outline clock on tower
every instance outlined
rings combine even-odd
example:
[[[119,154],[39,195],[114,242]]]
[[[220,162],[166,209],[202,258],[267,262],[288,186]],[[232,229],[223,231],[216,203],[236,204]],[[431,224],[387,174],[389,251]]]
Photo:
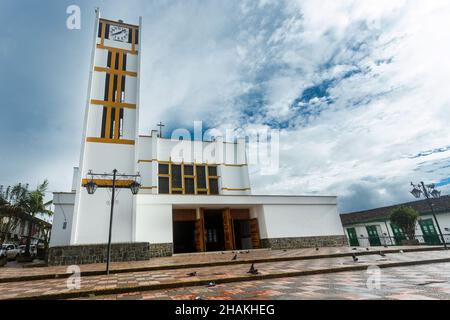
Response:
[[[129,38],[129,30],[130,29],[115,25],[111,25],[109,29],[109,39],[112,40],[123,42],[128,42]]]

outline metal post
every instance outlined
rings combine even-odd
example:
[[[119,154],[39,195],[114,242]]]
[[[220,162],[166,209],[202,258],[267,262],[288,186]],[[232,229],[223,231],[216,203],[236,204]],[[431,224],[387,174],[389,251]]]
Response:
[[[113,213],[114,207],[115,195],[116,177],[117,171],[115,168],[113,171],[112,190],[111,205],[110,218],[109,233],[108,244],[107,253],[107,257],[106,274],[109,275],[109,267],[110,263],[111,247],[112,230],[113,218]]]
[[[427,200],[427,202],[431,209],[432,214],[442,241],[445,249],[447,250],[448,249],[447,246],[445,239],[442,232],[438,221],[434,211],[433,205],[424,182],[421,182],[422,187],[424,192],[424,194]]]

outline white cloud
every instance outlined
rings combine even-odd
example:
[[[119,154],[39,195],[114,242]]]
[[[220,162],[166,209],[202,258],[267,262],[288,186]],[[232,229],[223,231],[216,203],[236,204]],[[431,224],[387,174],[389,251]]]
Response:
[[[357,0],[327,1],[306,0],[290,1],[188,1],[154,2],[132,0],[128,2],[112,1],[104,4],[103,16],[136,23],[138,13],[144,17],[140,131],[148,133],[161,120],[169,124],[192,125],[192,120],[203,120],[212,126],[244,126],[251,129],[264,127],[268,123],[278,122],[289,126],[281,132],[280,173],[270,176],[261,175],[257,167],[252,168],[252,188],[259,193],[306,193],[339,194],[344,211],[408,200],[409,180],[437,181],[449,177],[449,151],[413,158],[416,154],[449,145],[450,128],[448,124],[450,101],[447,86],[450,76],[450,48],[448,22],[450,3],[445,0],[424,1],[420,0],[361,1]],[[42,173],[65,173],[70,180],[72,161],[77,149],[63,154],[55,152],[54,165],[37,165],[36,170]],[[75,88],[81,98],[74,98],[74,92],[61,89],[59,100],[83,101],[84,89]],[[79,83],[85,83],[87,68],[79,68],[69,76]],[[73,122],[68,129],[58,129],[58,135],[69,141],[75,126]],[[319,94],[300,99],[304,90],[318,85]],[[74,119],[75,105],[72,101],[67,117],[69,124]],[[24,172],[19,176],[25,178],[29,172]],[[57,82],[64,83],[64,78],[59,77]],[[9,171],[14,170],[14,165],[8,165]],[[58,137],[57,143],[66,140]],[[63,119],[63,112],[56,118]],[[4,49],[0,48],[0,59]]]
[[[422,179],[433,181],[448,177],[448,171],[440,169],[450,156],[450,152],[413,159],[409,155],[448,145],[448,109],[450,101],[446,86],[450,76],[450,64],[445,57],[450,53],[449,31],[447,27],[450,5],[447,1],[386,1],[330,1],[301,0],[295,1],[243,1],[218,5],[214,2],[182,2],[158,7],[158,16],[150,21],[145,17],[143,69],[141,129],[148,131],[158,120],[187,124],[196,118],[218,126],[245,126],[251,130],[272,121],[289,123],[289,128],[282,132],[280,153],[281,169],[275,176],[262,176],[256,167],[252,168],[252,188],[259,193],[305,193],[338,194],[342,200],[342,209],[347,210],[408,200],[409,181]],[[304,90],[322,83],[326,97],[313,96],[307,101],[297,102],[297,108],[292,107]],[[438,161],[440,165],[426,165]],[[367,199],[359,200],[363,194]]]

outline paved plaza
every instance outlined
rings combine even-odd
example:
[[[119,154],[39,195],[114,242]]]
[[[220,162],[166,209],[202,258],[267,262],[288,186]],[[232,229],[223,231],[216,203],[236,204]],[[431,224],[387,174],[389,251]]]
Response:
[[[391,300],[411,300],[450,299],[450,263],[381,269],[380,285],[368,288],[367,284],[368,278],[372,275],[366,271],[357,271],[284,278],[277,279],[225,284],[219,284],[213,287],[200,286],[163,290],[159,290],[92,297],[89,299],[123,300],[132,299],[155,300],[192,300],[198,298],[205,300],[234,300],[238,299],[243,300],[247,299],[280,300],[286,299],[299,300],[317,299],[350,300],[386,299]]]
[[[248,298],[254,299],[291,298],[301,293],[301,297],[318,298],[327,293],[329,298],[355,298],[370,299],[374,291],[367,292],[356,289],[357,295],[352,296],[352,285],[356,288],[364,287],[367,280],[366,268],[376,266],[381,268],[383,275],[406,265],[410,267],[423,264],[423,270],[433,267],[438,263],[450,262],[450,251],[432,250],[427,248],[423,251],[401,252],[397,249],[383,248],[368,250],[361,248],[354,250],[350,248],[322,248],[318,251],[314,249],[278,251],[265,250],[238,254],[237,262],[231,260],[235,253],[195,255],[156,259],[138,263],[118,263],[113,266],[121,272],[113,272],[109,275],[81,275],[78,289],[67,285],[71,280],[61,271],[67,272],[66,267],[35,268],[31,269],[1,268],[0,299],[33,299],[104,298],[128,298],[132,297],[143,298],[158,298],[165,297],[169,299],[200,297],[241,299]],[[342,294],[344,290],[332,291],[334,281],[343,286],[348,283],[347,297]],[[42,279],[30,280],[17,278],[18,271],[23,271],[25,276],[46,276]],[[104,268],[104,264],[81,267],[85,272]],[[258,275],[248,274],[251,261],[264,261],[255,263]],[[351,254],[356,253],[359,261],[354,261]],[[206,283],[215,282],[215,286],[207,288]],[[425,272],[424,276],[434,278]],[[53,272],[52,278],[47,277]]]

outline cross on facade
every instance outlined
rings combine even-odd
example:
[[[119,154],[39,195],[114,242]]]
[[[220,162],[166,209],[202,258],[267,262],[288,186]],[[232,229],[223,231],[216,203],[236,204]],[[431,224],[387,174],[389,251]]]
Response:
[[[156,125],[159,127],[160,127],[160,135],[159,135],[161,139],[162,137],[162,127],[166,126],[160,121],[160,123]]]

